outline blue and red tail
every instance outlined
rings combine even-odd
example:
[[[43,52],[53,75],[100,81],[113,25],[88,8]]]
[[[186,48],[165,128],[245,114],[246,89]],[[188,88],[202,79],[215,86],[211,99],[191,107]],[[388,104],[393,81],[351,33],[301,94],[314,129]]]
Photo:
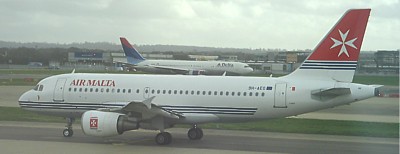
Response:
[[[347,11],[316,47],[306,60],[302,63],[300,67],[286,77],[301,77],[325,80],[334,80],[342,82],[352,82],[357,65],[357,63],[364,36],[369,15],[371,10],[369,9],[353,9]]]
[[[130,44],[126,38],[122,37],[120,37],[121,44],[125,53],[125,55],[129,58],[127,59],[132,59],[137,61],[141,61],[145,60],[141,54]]]

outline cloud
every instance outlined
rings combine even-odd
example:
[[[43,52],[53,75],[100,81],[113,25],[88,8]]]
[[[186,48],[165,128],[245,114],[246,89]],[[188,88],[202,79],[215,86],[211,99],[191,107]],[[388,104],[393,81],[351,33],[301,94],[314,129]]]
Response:
[[[384,0],[348,1],[342,0],[330,1],[308,0],[280,0],[262,1],[240,0],[236,1],[222,0],[217,1],[209,0],[117,0],[88,0],[84,1],[72,0],[67,1],[61,0],[21,0],[17,1],[11,0],[4,0],[0,6],[0,18],[2,25],[0,31],[0,40],[28,42],[58,42],[62,43],[103,41],[118,43],[118,37],[124,36],[139,44],[166,44],[250,48],[272,48],[299,49],[312,49],[348,8],[372,8],[371,15],[363,48],[365,50],[388,49],[398,49],[400,19],[399,0]]]

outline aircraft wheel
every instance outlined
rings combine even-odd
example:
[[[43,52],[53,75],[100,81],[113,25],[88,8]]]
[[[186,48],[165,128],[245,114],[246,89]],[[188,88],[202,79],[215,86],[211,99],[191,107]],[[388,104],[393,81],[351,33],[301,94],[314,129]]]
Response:
[[[190,130],[189,128],[188,134],[188,138],[191,140],[198,140],[202,138],[203,136],[203,132],[201,128],[191,128]]]
[[[172,135],[170,133],[166,132],[164,132],[157,134],[157,135],[155,139],[156,143],[160,145],[166,145],[171,143],[172,139]]]
[[[63,132],[63,136],[66,137],[71,137],[73,134],[73,130],[71,129],[64,129]]]

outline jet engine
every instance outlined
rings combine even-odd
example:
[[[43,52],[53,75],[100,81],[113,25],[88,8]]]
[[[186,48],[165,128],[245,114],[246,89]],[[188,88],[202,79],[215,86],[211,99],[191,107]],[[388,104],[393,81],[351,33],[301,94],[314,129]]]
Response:
[[[140,127],[139,126],[138,122],[129,119],[127,115],[113,112],[108,112],[98,111],[92,110],[94,111],[87,111],[82,115],[81,120],[81,125],[83,132],[87,135],[102,137],[105,137],[119,135],[126,131],[131,130],[137,129]]]

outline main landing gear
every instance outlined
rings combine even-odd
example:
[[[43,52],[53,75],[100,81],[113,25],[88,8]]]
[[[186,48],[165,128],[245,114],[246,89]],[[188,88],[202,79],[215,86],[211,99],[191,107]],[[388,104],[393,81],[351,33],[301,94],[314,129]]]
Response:
[[[200,140],[203,136],[203,132],[201,128],[197,127],[197,125],[195,125],[190,129],[189,130],[187,134],[189,139],[192,140]]]
[[[166,145],[171,143],[172,139],[172,135],[170,133],[166,132],[162,132],[158,134],[157,135],[155,138],[156,143],[159,145]]]
[[[155,138],[155,142],[159,145],[166,145],[171,143],[172,139],[172,138],[171,134],[167,132],[161,131]],[[203,136],[203,132],[201,128],[197,127],[197,125],[195,125],[188,131],[187,135],[190,140],[200,140]]]
[[[65,137],[69,137],[73,136],[72,123],[76,120],[73,118],[66,118],[67,122],[66,128],[67,126],[67,128],[63,130],[63,136]]]

